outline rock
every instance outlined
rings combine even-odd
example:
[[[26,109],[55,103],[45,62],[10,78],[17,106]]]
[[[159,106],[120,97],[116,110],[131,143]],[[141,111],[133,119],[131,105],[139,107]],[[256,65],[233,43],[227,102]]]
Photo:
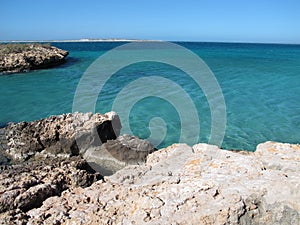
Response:
[[[89,166],[87,162],[79,157],[72,157],[66,160],[59,159],[47,160],[40,162],[22,163],[24,164],[8,166],[0,172],[0,213],[6,217],[12,218],[17,214],[23,214],[29,210],[41,206],[44,200],[52,196],[58,196],[65,190],[77,187],[86,187],[98,180],[102,179],[101,175],[97,173]]]
[[[55,47],[51,46],[47,44],[0,44],[0,73],[5,73],[5,74],[9,73],[26,72],[30,70],[52,67],[61,64],[65,62],[65,59],[68,54],[68,52]]]
[[[47,198],[41,207],[24,212],[16,212],[12,215],[2,214],[0,221],[4,223],[10,223],[14,217],[29,224],[164,224],[263,224],[300,224],[300,146],[271,142],[267,142],[258,146],[256,152],[234,151],[221,150],[217,147],[205,144],[198,144],[192,147],[184,144],[175,144],[167,148],[155,152],[149,155],[145,164],[141,165],[130,165],[112,175],[85,188],[80,187],[65,191],[59,196]]]
[[[10,161],[6,154],[6,151],[8,147],[7,148],[6,132],[5,128],[0,128],[0,166],[9,164],[9,160]]]
[[[11,123],[4,128],[0,129],[0,154],[7,155],[12,159],[14,164],[10,165],[2,165],[0,168],[0,224],[9,224],[13,222],[19,224],[26,224],[30,217],[27,212],[42,205],[44,201],[53,196],[60,196],[64,191],[68,190],[72,191],[76,187],[85,187],[89,186],[94,182],[103,177],[90,166],[92,165],[77,155],[88,155],[89,161],[93,157],[94,164],[99,162],[99,166],[113,173],[127,165],[145,163],[147,155],[154,151],[153,147],[149,142],[130,135],[119,136],[121,127],[120,121],[118,116],[115,112],[110,112],[105,114],[80,113],[68,114],[57,116],[52,116],[48,118],[31,122]]]
[[[6,128],[7,147],[5,151],[14,161],[21,161],[43,159],[50,157],[56,157],[67,158],[71,156],[82,154],[89,148],[94,146],[98,146],[110,139],[116,139],[120,132],[121,126],[118,115],[114,112],[110,112],[103,115],[100,114],[84,113],[65,114],[57,116],[52,116],[48,118],[30,122],[24,122],[13,124],[9,124]]]
[[[4,165],[0,167],[0,224],[201,224],[300,224],[300,145],[267,142],[257,146],[256,152],[222,150],[215,146],[204,144],[198,144],[191,147],[185,144],[176,144],[154,152],[153,146],[148,142],[129,135],[119,136],[121,126],[119,118],[115,112],[105,114],[77,113],[50,117],[42,120],[12,124],[0,130],[1,151],[15,159],[21,161],[18,165]],[[94,171],[100,168],[102,174],[115,174],[104,177]],[[87,160],[82,159],[79,154],[83,155]]]
[[[125,134],[125,135],[120,136],[115,140],[109,140],[105,143],[100,146],[90,148],[85,152],[83,156],[89,163],[94,169],[103,175],[112,175],[112,174],[128,165],[141,164],[145,163],[148,154],[154,151],[154,148],[150,142],[146,140],[142,140],[136,137]]]

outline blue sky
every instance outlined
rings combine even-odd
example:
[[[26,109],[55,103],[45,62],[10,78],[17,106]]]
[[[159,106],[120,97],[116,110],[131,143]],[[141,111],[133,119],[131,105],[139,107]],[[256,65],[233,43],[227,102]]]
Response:
[[[90,38],[121,38],[144,39],[203,41],[244,42],[266,42],[289,43],[300,43],[300,0],[294,0],[179,0],[85,0],[0,0],[0,40],[52,40]]]

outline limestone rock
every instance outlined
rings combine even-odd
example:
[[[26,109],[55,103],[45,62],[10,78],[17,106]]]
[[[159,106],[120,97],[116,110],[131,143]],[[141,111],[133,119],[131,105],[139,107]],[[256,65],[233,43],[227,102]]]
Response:
[[[0,44],[0,73],[9,73],[26,72],[30,70],[38,69],[43,68],[48,68],[65,62],[65,59],[68,54],[68,52],[50,45],[32,44]]]
[[[95,170],[99,172],[103,175],[112,175],[112,174],[128,165],[137,164],[144,164],[149,153],[154,152],[154,148],[150,142],[146,140],[142,140],[134,136],[129,135],[125,134],[125,135],[120,136],[115,140],[109,140],[105,143],[100,146],[96,147],[92,147],[87,150],[83,156]]]
[[[167,224],[264,224],[300,224],[300,146],[280,143],[268,142],[258,146],[256,152],[233,151],[221,150],[215,146],[204,144],[198,144],[192,147],[184,144],[175,144],[167,148],[155,152],[149,155],[145,164],[141,165],[129,165],[111,176],[105,177],[104,181],[99,181],[86,188],[77,188],[64,192],[59,196],[47,198],[41,207],[24,212],[14,214],[14,218],[20,218],[29,224]],[[13,220],[6,217],[5,223]],[[11,195],[17,195],[14,191]]]
[[[13,124],[9,124],[6,128],[7,149],[5,151],[14,161],[25,161],[31,159],[35,159],[39,158],[44,159],[50,157],[59,157],[66,158],[75,155],[83,154],[89,147],[98,146],[110,139],[116,139],[120,132],[121,126],[118,115],[114,112],[110,112],[103,115],[101,114],[83,113],[65,114],[57,116],[52,116],[48,118],[30,122],[24,122]]]
[[[29,216],[23,217],[28,210],[41,206],[44,200],[52,196],[58,196],[65,190],[77,187],[86,187],[98,180],[102,179],[102,176],[94,171],[88,164],[88,163],[79,157],[73,157],[67,160],[57,159],[47,160],[39,162],[33,162],[16,165],[8,166],[0,171],[0,213],[2,213],[0,217],[0,224],[10,223],[5,219],[10,219],[14,220],[15,217],[20,218],[24,218],[20,222]]]
[[[0,166],[3,165],[5,165],[9,163],[9,158],[7,157],[6,152],[5,152],[8,147],[7,148],[6,132],[5,128],[0,128]]]

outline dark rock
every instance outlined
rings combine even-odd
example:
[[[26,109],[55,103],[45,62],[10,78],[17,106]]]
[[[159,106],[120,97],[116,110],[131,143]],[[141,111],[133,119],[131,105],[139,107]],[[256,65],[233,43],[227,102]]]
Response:
[[[16,165],[8,166],[0,172],[0,212],[2,213],[11,210],[20,209],[23,213],[33,208],[40,207],[46,198],[59,195],[65,190],[76,187],[87,187],[97,180],[102,179],[101,175],[93,170],[86,161],[79,157],[74,157],[65,160],[61,159],[54,159],[37,162],[38,161]]]
[[[85,113],[64,114],[64,115],[55,116],[31,122],[23,122],[15,124],[9,124],[6,129],[7,147],[5,151],[14,161],[22,161],[51,157],[60,157],[67,158],[71,156],[82,154],[89,148],[92,146],[98,146],[110,139],[114,139],[119,135],[121,127],[120,121],[118,115],[114,111],[103,115],[99,114]]]
[[[128,165],[137,165],[142,164],[145,162],[148,155],[149,154],[154,151],[154,148],[150,142],[146,140],[142,140],[136,137],[125,134],[125,135],[120,136],[115,140],[109,140],[105,143],[97,147],[93,147],[88,149],[83,156],[90,164],[94,169],[104,175],[110,175],[123,168]]]
[[[5,151],[7,150],[8,146],[7,147],[6,133],[6,129],[4,128],[0,128],[0,166],[9,164],[9,160],[10,161],[8,157],[7,156]]]

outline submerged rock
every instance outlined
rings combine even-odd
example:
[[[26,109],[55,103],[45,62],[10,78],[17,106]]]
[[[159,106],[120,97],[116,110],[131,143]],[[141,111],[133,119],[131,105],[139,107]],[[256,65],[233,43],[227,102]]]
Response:
[[[198,144],[192,147],[184,144],[175,144],[167,148],[154,152],[148,156],[146,164],[142,165],[129,165],[112,176],[106,177],[104,181],[99,181],[86,188],[77,188],[64,192],[59,196],[48,198],[40,208],[32,209],[22,214],[15,214],[30,224],[178,224],[268,224],[300,224],[300,146],[280,143],[268,142],[258,146],[256,152],[240,152],[221,150],[217,147],[205,144]]]
[[[83,154],[89,147],[98,146],[110,139],[116,139],[120,132],[121,126],[119,118],[117,114],[113,112],[110,112],[103,115],[101,114],[83,113],[65,114],[51,117],[31,122],[24,122],[13,124],[9,124],[6,128],[7,149],[5,151],[15,161],[22,161],[40,159],[51,157],[67,158],[74,155]]]
[[[53,66],[64,63],[65,59],[68,54],[68,52],[50,45],[46,44],[0,44],[0,73],[12,73],[25,72],[36,69],[53,67]]]

